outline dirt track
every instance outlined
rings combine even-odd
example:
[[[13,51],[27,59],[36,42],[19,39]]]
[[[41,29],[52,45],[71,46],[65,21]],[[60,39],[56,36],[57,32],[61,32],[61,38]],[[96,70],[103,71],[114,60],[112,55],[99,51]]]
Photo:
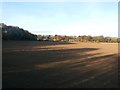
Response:
[[[58,88],[69,88],[73,87],[78,88],[113,88],[118,87],[118,55],[117,57],[118,51],[118,44],[93,43],[68,43],[50,42],[46,42],[26,41],[13,41],[15,42],[4,41],[3,44],[3,61],[2,59],[3,65],[3,88],[42,88],[40,87],[47,88],[53,87]]]

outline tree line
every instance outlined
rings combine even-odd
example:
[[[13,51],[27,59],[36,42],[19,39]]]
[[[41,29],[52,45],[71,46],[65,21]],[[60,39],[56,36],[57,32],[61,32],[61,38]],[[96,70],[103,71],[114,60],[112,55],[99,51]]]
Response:
[[[111,37],[97,36],[92,36],[88,35],[87,37],[87,35],[75,36],[69,36],[63,35],[65,36],[61,35],[53,35],[55,36],[51,35],[38,35],[37,38],[37,40],[44,41],[57,41],[70,42],[103,42],[112,43],[116,43],[120,42],[120,39],[115,37]]]
[[[28,31],[23,29],[16,26],[8,26],[3,23],[0,23],[0,27],[2,31],[2,39],[5,40],[29,40],[44,41],[53,41],[68,42],[100,42],[115,43],[120,42],[120,38],[111,37],[97,36],[92,36],[88,35],[87,37],[87,35],[75,36],[59,35],[55,34],[57,35],[37,35],[33,34]]]
[[[3,23],[0,23],[0,27],[2,30],[2,39],[5,40],[38,40],[36,39],[37,37],[38,36],[31,33],[26,30],[23,29],[16,26],[8,26]]]

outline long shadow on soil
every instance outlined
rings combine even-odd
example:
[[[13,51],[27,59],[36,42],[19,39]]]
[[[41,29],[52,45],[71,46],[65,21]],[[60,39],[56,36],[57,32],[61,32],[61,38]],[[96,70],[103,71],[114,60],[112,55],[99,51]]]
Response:
[[[19,48],[30,47],[34,46],[32,47],[39,46],[46,46],[59,45],[63,45],[72,44],[76,44],[74,43],[65,42],[51,41],[2,41],[2,48],[6,47],[15,48]]]
[[[118,87],[118,70],[117,66],[118,62],[118,56],[115,54],[108,55],[104,55],[100,56],[102,54],[100,53],[92,54],[88,54],[88,52],[93,51],[99,50],[99,48],[84,48],[80,49],[72,49],[58,50],[38,51],[10,52],[3,53],[3,78],[2,82],[3,88],[49,88],[53,87],[60,88],[68,88],[72,87],[85,88],[98,88],[96,87],[103,88],[111,88]]]

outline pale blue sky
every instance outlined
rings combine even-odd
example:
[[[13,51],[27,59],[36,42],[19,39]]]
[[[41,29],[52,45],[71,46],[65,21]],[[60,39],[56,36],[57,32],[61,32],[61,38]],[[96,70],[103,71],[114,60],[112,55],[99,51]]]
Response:
[[[116,2],[5,2],[3,3],[2,4],[2,22],[8,25],[11,25],[18,26],[27,30],[35,34],[49,34],[53,35],[57,34],[64,35],[94,35],[92,36],[100,35],[117,37],[118,35],[118,3]]]

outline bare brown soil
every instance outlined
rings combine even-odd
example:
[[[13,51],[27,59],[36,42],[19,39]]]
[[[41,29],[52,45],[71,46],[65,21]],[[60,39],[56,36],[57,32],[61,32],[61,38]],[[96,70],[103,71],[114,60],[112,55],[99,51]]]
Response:
[[[2,56],[3,78],[2,83],[3,81],[3,88],[73,88],[117,88],[118,86],[118,44],[107,43],[70,43],[50,42],[29,41],[3,41],[3,46],[2,50],[3,50]]]

